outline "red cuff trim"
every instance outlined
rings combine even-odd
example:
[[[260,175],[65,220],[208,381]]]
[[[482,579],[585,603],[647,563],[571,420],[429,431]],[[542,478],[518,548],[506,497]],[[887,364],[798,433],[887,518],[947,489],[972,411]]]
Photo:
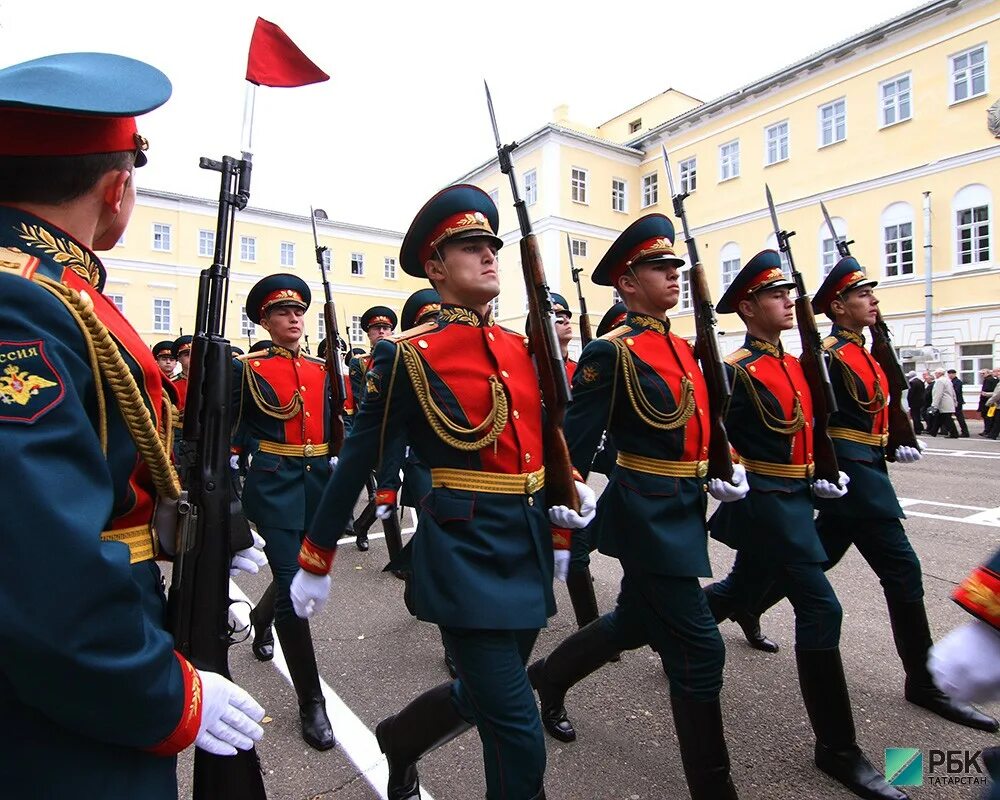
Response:
[[[570,550],[572,533],[570,529],[562,528],[552,527],[552,541],[554,550]]]
[[[572,474],[575,481],[582,483],[586,483],[580,472],[575,467],[572,471]]]
[[[175,651],[175,655],[180,664],[184,685],[184,710],[180,721],[172,733],[157,745],[147,750],[155,755],[173,756],[190,746],[197,736],[202,716],[202,685],[201,678],[192,664]]]
[[[319,547],[308,538],[305,538],[301,547],[298,559],[299,566],[306,571],[318,575],[325,575],[329,573],[332,567],[337,549],[330,549]]]
[[[959,586],[953,596],[954,600],[967,611],[995,628],[1000,629],[1000,576],[984,567],[975,569]]]
[[[242,447],[235,446],[231,446],[230,451],[232,455],[241,455],[242,453]]]
[[[394,507],[396,506],[397,492],[391,489],[378,489],[375,494],[375,503],[378,505],[388,505]]]

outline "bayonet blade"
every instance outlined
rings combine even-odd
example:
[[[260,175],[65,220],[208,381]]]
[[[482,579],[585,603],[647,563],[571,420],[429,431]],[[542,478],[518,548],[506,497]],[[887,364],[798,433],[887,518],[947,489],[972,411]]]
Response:
[[[765,186],[766,198],[775,234],[780,244],[781,240],[781,228],[777,216],[773,198],[768,185],[766,183]]]
[[[670,192],[672,197],[676,197],[677,195],[672,174],[672,169],[666,149],[665,145],[661,144],[662,153],[665,164],[665,168]]]
[[[574,279],[576,278],[574,260],[572,249],[572,241],[569,233],[567,231],[566,237],[569,257],[569,261],[571,269],[574,273]]]
[[[484,85],[488,107],[492,127],[497,147],[498,151],[502,146],[493,104],[491,94],[486,80],[484,78]]]
[[[833,222],[823,201],[820,201],[821,210],[828,228],[836,245],[839,242],[839,238],[836,232]]]

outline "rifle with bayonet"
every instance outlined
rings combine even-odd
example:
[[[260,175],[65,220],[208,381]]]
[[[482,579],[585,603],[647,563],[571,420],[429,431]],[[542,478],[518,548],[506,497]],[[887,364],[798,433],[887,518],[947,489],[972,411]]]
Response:
[[[538,244],[532,230],[525,203],[520,196],[510,156],[518,145],[516,141],[504,146],[501,142],[490,92],[484,80],[489,113],[496,144],[500,171],[509,177],[521,235],[520,246],[521,264],[528,302],[529,338],[546,412],[546,423],[543,430],[543,439],[547,502],[551,506],[562,505],[577,511],[580,507],[573,476],[573,468],[563,430],[565,410],[572,397],[555,327],[555,314]]]
[[[580,273],[584,270],[575,266],[572,248],[572,240],[567,232],[567,242],[572,279],[576,285],[580,310],[579,324],[582,347],[584,347],[594,338],[580,279]]]
[[[233,225],[236,211],[245,208],[249,198],[251,155],[245,152],[240,160],[226,155],[220,162],[202,157],[199,167],[222,173],[213,264],[200,273],[196,324],[193,339],[183,437],[193,456],[186,477],[186,489],[178,503],[178,527],[168,606],[168,622],[177,650],[197,667],[229,677],[228,654],[233,632],[229,622],[229,571],[232,551],[253,546],[250,530],[239,511],[230,472],[232,352],[224,333]],[[198,800],[260,800],[266,797],[256,750],[238,751],[234,756],[216,756],[196,747],[194,755],[193,799]]]
[[[662,151],[675,215],[681,222],[688,254],[689,274],[696,328],[695,353],[700,363],[708,390],[710,410],[710,428],[708,476],[731,482],[733,475],[732,455],[724,423],[725,412],[731,397],[731,387],[719,350],[716,330],[717,321],[708,286],[705,270],[699,259],[695,241],[690,231],[683,202],[689,194],[676,192],[670,162],[664,145]]]
[[[813,411],[813,447],[815,470],[815,477],[839,485],[839,466],[833,443],[828,433],[829,415],[839,410],[830,377],[810,297],[806,291],[802,273],[796,269],[789,240],[796,232],[783,230],[779,224],[775,207],[769,187],[765,184],[766,199],[780,252],[785,255],[796,288],[795,313],[802,349],[800,361],[811,394]]]
[[[891,338],[891,333],[880,312],[876,307],[876,321],[869,328],[872,337],[871,354],[886,375],[889,384],[887,397],[888,431],[888,442],[886,448],[886,461],[895,461],[895,454],[898,447],[905,446],[917,449],[921,449],[913,428],[911,419],[902,407],[902,398],[908,389],[908,384]],[[854,241],[846,241],[837,234],[825,204],[821,201],[821,210],[840,257],[844,258],[851,255],[849,247]]]
[[[337,334],[338,330],[336,309],[329,280],[330,258],[329,249],[319,243],[314,211],[311,206],[310,211],[316,258],[321,274],[325,300],[323,309],[324,327],[328,337],[325,358],[328,377],[329,432],[329,449],[331,455],[338,456],[345,437],[343,417],[346,390],[343,361],[341,360]]]

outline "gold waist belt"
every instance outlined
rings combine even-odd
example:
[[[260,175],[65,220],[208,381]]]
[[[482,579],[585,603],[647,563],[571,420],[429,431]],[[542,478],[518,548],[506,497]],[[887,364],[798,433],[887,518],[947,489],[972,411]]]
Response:
[[[766,476],[777,477],[803,479],[812,477],[815,471],[815,464],[784,464],[748,459],[741,456],[740,463],[744,465],[747,471]]]
[[[836,427],[831,427],[827,429],[831,438],[837,438],[841,439],[878,447],[885,447],[888,442],[888,434],[877,434],[867,433],[848,428]]]
[[[117,541],[125,543],[130,549],[130,563],[132,564],[153,559],[156,554],[156,542],[150,524],[108,531],[103,531],[100,536],[102,541]]]
[[[542,489],[545,483],[545,468],[529,473],[515,474],[484,472],[451,468],[433,468],[431,472],[432,487],[458,489],[468,491],[520,495],[530,495]]]
[[[667,477],[706,477],[708,470],[708,461],[671,461],[627,453],[619,452],[616,459],[618,465],[631,470]]]
[[[259,443],[259,451],[282,456],[303,457],[323,456],[328,455],[329,449],[328,443],[297,445],[261,440]]]

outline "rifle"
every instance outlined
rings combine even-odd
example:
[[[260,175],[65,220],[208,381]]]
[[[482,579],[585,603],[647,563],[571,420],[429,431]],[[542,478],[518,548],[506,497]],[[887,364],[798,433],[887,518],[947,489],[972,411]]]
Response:
[[[580,310],[579,326],[582,346],[586,346],[593,338],[593,334],[587,310],[586,301],[582,289],[580,278],[580,274],[584,269],[575,267],[572,249],[572,242],[567,232],[567,241],[569,256],[569,260],[572,278],[576,285]]]
[[[173,565],[167,620],[178,650],[197,667],[229,677],[228,654],[233,631],[229,622],[229,567],[233,545],[237,550],[252,544],[245,521],[233,519],[231,506],[234,496],[229,467],[232,358],[230,343],[224,335],[234,216],[248,203],[251,168],[251,153],[244,153],[241,160],[226,155],[220,162],[201,157],[199,167],[222,173],[213,265],[200,273],[196,323],[193,341],[183,438],[193,452],[191,469],[187,470],[187,488],[178,502],[177,550]],[[254,749],[221,758],[197,748],[194,755],[193,799],[214,800],[224,798],[261,800],[266,797],[258,757]],[[246,541],[232,541],[232,530],[241,521]]]
[[[888,384],[887,412],[888,416],[888,442],[885,450],[887,461],[895,461],[895,452],[900,445],[921,449],[913,428],[912,422],[902,407],[902,398],[908,389],[908,385],[891,338],[891,333],[880,312],[876,307],[876,321],[869,328],[872,337],[871,354],[887,376]],[[821,200],[820,204],[824,218],[836,245],[838,253],[841,258],[850,256],[849,246],[853,241],[845,241],[838,236],[824,203]]]
[[[839,485],[839,466],[833,443],[828,432],[829,416],[838,409],[810,297],[806,292],[802,273],[796,269],[789,240],[795,233],[780,228],[770,188],[765,184],[766,198],[780,252],[785,254],[796,287],[795,311],[802,349],[800,361],[812,397],[813,415],[813,448],[816,477]]]
[[[546,422],[543,428],[543,439],[547,502],[551,506],[562,505],[579,511],[580,506],[573,476],[573,468],[563,430],[565,410],[572,397],[555,328],[555,315],[538,244],[532,231],[524,200],[520,197],[510,155],[519,144],[515,141],[505,146],[501,143],[490,91],[484,80],[488,109],[495,138],[500,170],[509,177],[515,207],[521,233],[520,248],[521,262],[529,308],[528,314],[530,347],[533,354],[546,413]]]
[[[329,376],[328,385],[329,423],[330,437],[329,447],[331,455],[339,455],[345,436],[343,414],[346,392],[343,364],[340,355],[337,333],[338,329],[336,311],[328,276],[330,265],[330,254],[328,248],[319,244],[314,211],[311,206],[310,211],[316,258],[321,274],[325,298],[323,311],[324,319],[324,326],[328,339],[325,357],[327,372]]]
[[[710,418],[709,463],[708,476],[731,482],[733,475],[732,457],[728,437],[723,422],[732,392],[728,377],[719,351],[716,330],[717,320],[708,287],[706,273],[698,255],[695,240],[691,234],[684,207],[684,201],[689,193],[676,193],[671,167],[665,146],[661,146],[675,215],[681,220],[690,266],[689,272],[696,329],[695,353],[700,363],[709,394]]]

